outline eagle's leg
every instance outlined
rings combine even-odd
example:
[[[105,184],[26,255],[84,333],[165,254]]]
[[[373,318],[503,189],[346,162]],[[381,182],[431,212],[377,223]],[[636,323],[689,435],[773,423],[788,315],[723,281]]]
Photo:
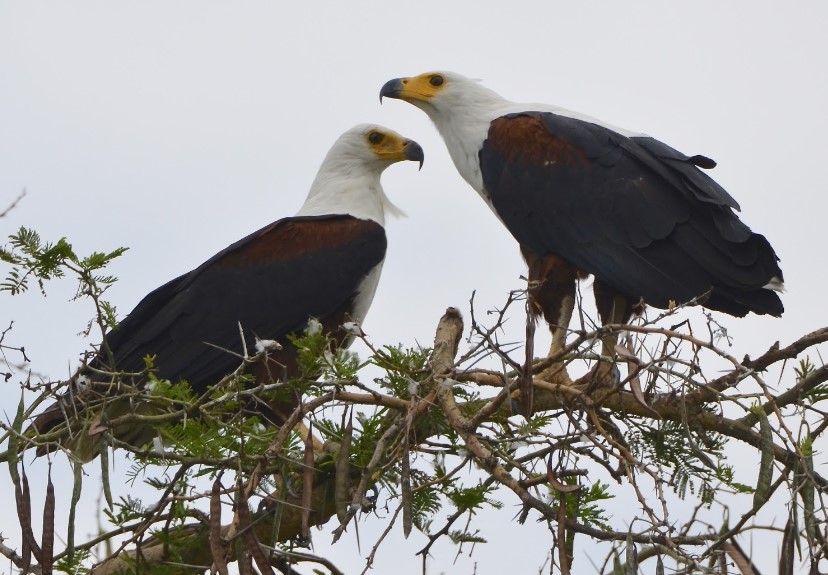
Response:
[[[553,356],[565,348],[568,329],[575,303],[576,282],[578,277],[578,269],[556,255],[537,256],[525,249],[521,249],[528,265],[528,309],[532,320],[543,314],[553,337],[548,356]],[[562,359],[539,374],[538,378],[564,385],[571,385],[572,381],[568,374],[564,361]]]
[[[597,277],[594,281],[593,291],[600,320],[604,326],[611,325],[626,324],[636,310],[630,298],[610,287]],[[590,375],[597,386],[607,387],[613,384],[617,378],[614,358],[616,354],[615,350],[618,342],[618,333],[609,333],[602,337],[602,349],[601,353],[602,359]]]

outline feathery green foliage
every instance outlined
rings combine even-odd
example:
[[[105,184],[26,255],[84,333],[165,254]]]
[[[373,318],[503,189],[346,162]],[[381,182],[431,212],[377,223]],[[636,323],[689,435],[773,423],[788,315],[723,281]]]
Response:
[[[476,366],[486,352],[500,359],[516,350],[497,346],[493,333],[474,324],[479,341],[466,356],[474,369],[457,365],[446,373],[432,372],[429,359],[433,350],[399,345],[375,346],[360,332],[372,353],[363,360],[343,349],[311,319],[305,331],[289,339],[299,350],[300,378],[259,387],[245,374],[229,377],[199,398],[185,382],[167,382],[152,375],[153,357],[146,358],[146,386],[122,386],[118,398],[129,407],[125,425],[149,423],[164,443],[129,449],[128,488],[142,481],[154,494],[140,498],[128,491],[102,512],[111,527],[106,542],[125,535],[130,549],[148,549],[148,543],[162,543],[165,561],[146,566],[139,554],[122,558],[130,570],[155,573],[182,572],[181,562],[208,565],[230,545],[230,560],[253,552],[290,551],[309,542],[307,529],[335,517],[345,524],[361,512],[396,518],[382,510],[399,506],[405,530],[412,524],[429,539],[424,555],[436,541],[449,541],[463,552],[487,541],[498,527],[480,524],[480,512],[503,510],[522,522],[528,517],[548,526],[556,553],[575,557],[574,541],[609,541],[616,558],[619,549],[639,549],[638,561],[645,560],[645,545],[668,545],[677,562],[713,559],[721,542],[708,523],[684,523],[669,508],[678,498],[694,502],[699,517],[727,497],[739,498],[753,514],[778,499],[778,485],[790,485],[790,533],[819,561],[826,514],[824,480],[818,465],[828,387],[823,372],[807,355],[783,373],[797,393],[777,393],[762,381],[751,394],[747,376],[760,377],[747,362],[728,373],[739,386],[717,392],[716,400],[689,404],[687,389],[714,378],[697,376],[704,364],[700,354],[718,343],[724,331],[707,325],[711,343],[680,333],[679,325],[647,327],[660,338],[655,352],[638,354],[639,374],[642,383],[637,396],[622,408],[612,403],[629,391],[623,385],[597,400],[581,390],[539,385],[537,393],[554,407],[526,418],[512,413],[505,383],[514,384],[514,374],[488,372]],[[49,244],[33,231],[22,227],[0,251],[0,260],[8,264],[0,290],[16,296],[35,283],[45,295],[48,280],[69,279],[77,283],[77,298],[91,298],[96,308],[93,323],[105,330],[115,326],[115,308],[100,297],[116,279],[101,271],[125,249],[79,257],[65,238]],[[0,423],[12,482],[24,482],[18,450],[29,441],[24,422],[33,411],[26,394],[12,425]],[[733,437],[750,445],[762,456],[757,489],[737,482],[726,457]],[[707,420],[724,421],[725,405],[760,415],[777,408],[780,415],[762,418],[754,443],[751,429],[729,438],[727,426],[705,427]],[[80,543],[56,558],[55,570],[83,575],[92,562],[91,544]],[[285,403],[294,413],[294,427],[282,429],[257,416],[255,405]],[[107,418],[89,413],[81,432],[112,443]],[[666,409],[659,420],[640,406],[655,397],[671,405],[687,401],[679,418]],[[213,539],[209,556],[190,554],[208,535],[238,533],[231,542]],[[594,355],[589,343],[567,355],[567,361],[585,361]],[[622,501],[630,512],[618,518],[609,515],[608,500]],[[347,423],[354,417],[349,449],[341,449]],[[785,417],[800,417],[799,434],[786,427]],[[24,388],[41,392],[40,402],[50,398],[51,389],[37,389],[26,381]],[[32,509],[22,506],[21,527],[31,521]],[[253,527],[242,526],[240,517],[251,508]],[[29,486],[14,496],[25,504]],[[371,369],[371,383],[364,384],[365,368]],[[441,403],[442,393],[450,394],[451,403]],[[600,344],[601,333],[585,339]],[[148,404],[153,410],[131,409]]]
[[[686,498],[688,491],[692,494],[697,494],[703,503],[710,504],[715,496],[717,482],[732,484],[732,470],[724,461],[724,438],[718,434],[691,430],[682,422],[664,421],[658,427],[644,428],[631,432],[627,439],[636,457],[649,460],[666,469],[670,479],[669,484],[680,498]]]

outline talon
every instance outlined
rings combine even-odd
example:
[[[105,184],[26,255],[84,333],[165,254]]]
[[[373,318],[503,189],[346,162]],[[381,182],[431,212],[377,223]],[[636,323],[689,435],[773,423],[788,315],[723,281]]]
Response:
[[[577,380],[574,385],[584,385],[584,393],[589,394],[599,389],[607,391],[615,390],[619,385],[621,380],[620,371],[615,363],[611,364],[604,362],[598,362],[588,373]]]
[[[575,384],[569,375],[565,365],[554,365],[540,372],[537,377],[542,380],[547,381],[553,384],[570,387]]]
[[[611,385],[614,389],[619,386],[621,381],[621,374],[616,364],[613,364],[609,374],[611,377]]]

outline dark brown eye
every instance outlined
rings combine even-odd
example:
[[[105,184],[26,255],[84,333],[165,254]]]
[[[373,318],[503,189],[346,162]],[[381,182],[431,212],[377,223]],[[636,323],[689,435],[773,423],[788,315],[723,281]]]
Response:
[[[368,137],[369,142],[372,144],[378,144],[382,142],[384,135],[378,132],[371,132]]]
[[[432,86],[436,87],[441,86],[444,82],[444,78],[439,75],[435,75],[431,77],[429,81]]]

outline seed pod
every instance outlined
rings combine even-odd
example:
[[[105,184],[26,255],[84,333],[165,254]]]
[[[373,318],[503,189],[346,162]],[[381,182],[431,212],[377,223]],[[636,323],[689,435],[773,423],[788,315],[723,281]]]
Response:
[[[760,406],[751,410],[758,416],[761,442],[761,454],[759,470],[756,489],[754,493],[753,508],[754,510],[758,509],[767,502],[770,496],[770,491],[773,471],[774,455],[774,446],[771,426],[767,415],[764,410]]]
[[[221,537],[221,501],[220,496],[222,488],[220,477],[217,477],[212,487],[210,502],[209,531],[209,540],[211,552],[216,571],[221,575],[228,575],[228,569],[225,557],[225,549]]]
[[[344,429],[341,443],[335,466],[335,504],[337,517],[341,524],[347,521],[348,513],[348,508],[351,502],[350,487],[350,455],[353,431],[352,420],[352,414],[347,425]]]
[[[42,530],[42,557],[40,562],[42,575],[52,575],[54,543],[55,498],[55,493],[53,484],[51,480],[51,465],[48,474],[46,496],[44,506]]]

